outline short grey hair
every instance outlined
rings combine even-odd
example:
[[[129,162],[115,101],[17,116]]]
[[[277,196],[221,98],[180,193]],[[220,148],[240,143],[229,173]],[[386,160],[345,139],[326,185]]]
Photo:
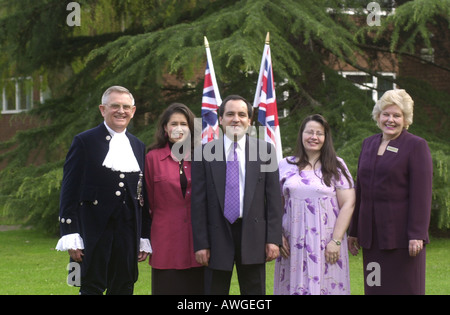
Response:
[[[403,114],[404,118],[405,125],[405,129],[408,129],[413,122],[413,114],[414,102],[410,95],[403,89],[387,90],[380,99],[376,103],[373,109],[372,113],[372,117],[376,122],[380,115],[383,110],[388,106],[393,105],[397,105],[401,110]]]
[[[130,97],[132,101],[132,102],[133,107],[135,105],[135,101],[133,96],[130,91],[126,88],[121,86],[110,86],[103,94],[102,99],[101,101],[103,105],[106,105],[108,100],[109,95],[113,92],[124,93],[128,94]]]

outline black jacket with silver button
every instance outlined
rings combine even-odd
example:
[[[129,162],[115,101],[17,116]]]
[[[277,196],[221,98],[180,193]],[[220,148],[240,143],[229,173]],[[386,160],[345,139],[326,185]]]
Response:
[[[66,158],[60,201],[60,218],[61,234],[65,235],[75,233],[79,233],[83,239],[86,248],[86,243],[94,244],[104,230],[109,219],[115,209],[127,201],[128,205],[132,205],[136,220],[137,244],[139,244],[139,238],[150,238],[150,218],[146,201],[143,208],[140,204],[137,192],[138,191],[139,173],[128,173],[116,172],[102,165],[109,149],[109,143],[111,137],[103,123],[97,127],[84,132],[75,137]],[[139,139],[127,132],[130,143],[140,168],[144,173],[145,157],[145,145]],[[141,181],[144,186],[146,181]],[[141,190],[145,193],[145,187]]]

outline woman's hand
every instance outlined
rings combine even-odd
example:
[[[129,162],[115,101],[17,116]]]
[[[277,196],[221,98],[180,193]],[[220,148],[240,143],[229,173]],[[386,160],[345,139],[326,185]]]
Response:
[[[325,251],[325,257],[327,262],[331,264],[333,264],[337,262],[339,260],[340,256],[340,252],[341,246],[336,244],[332,239],[327,245]]]
[[[348,239],[348,248],[350,252],[353,256],[356,256],[359,252],[360,246],[358,240],[358,238],[356,237],[349,236]]]
[[[282,239],[282,243],[283,243],[280,249],[281,256],[286,259],[290,256],[290,246],[288,241],[286,237],[283,234]]]
[[[423,240],[410,240],[409,243],[409,254],[411,257],[415,257],[416,256],[420,253],[423,248]]]

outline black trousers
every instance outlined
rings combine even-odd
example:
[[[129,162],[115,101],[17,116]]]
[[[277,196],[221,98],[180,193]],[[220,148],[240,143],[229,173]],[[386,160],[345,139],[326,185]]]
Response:
[[[166,270],[152,268],[152,295],[202,295],[204,292],[204,267],[198,267],[180,270],[170,269],[164,269]]]
[[[265,263],[261,264],[243,265],[241,259],[242,220],[238,219],[231,227],[235,250],[235,262],[238,278],[240,291],[241,295],[265,295]],[[232,275],[232,271],[215,270],[208,267],[205,270],[205,295],[228,295],[229,293]]]
[[[111,217],[101,238],[97,243],[92,255],[89,269],[86,274],[81,280],[80,295],[102,295],[106,289],[106,295],[129,295],[133,294],[134,286],[137,270],[137,250],[135,224],[135,220],[133,212],[126,204],[119,206]],[[83,263],[80,267],[83,268]]]

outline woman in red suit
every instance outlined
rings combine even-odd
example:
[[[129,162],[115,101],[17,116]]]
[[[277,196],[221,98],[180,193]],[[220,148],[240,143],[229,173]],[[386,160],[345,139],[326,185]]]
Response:
[[[358,166],[356,190],[356,203],[348,240],[350,253],[356,255],[361,245],[363,249],[363,259],[365,279],[365,294],[425,294],[425,245],[429,242],[428,231],[431,209],[432,187],[432,177],[433,173],[431,156],[427,141],[408,132],[408,127],[412,124],[413,112],[413,99],[403,90],[390,90],[385,93],[375,105],[372,115],[382,133],[371,136],[363,141]]]
[[[175,102],[167,108],[160,117],[155,136],[157,141],[151,147],[146,156],[145,169],[146,186],[152,219],[151,238],[152,253],[150,257],[150,264],[152,268],[152,294],[177,295],[192,295],[203,294],[204,283],[203,268],[196,261],[193,248],[193,241],[191,219],[191,166],[190,157],[194,132],[194,116],[187,106]]]

